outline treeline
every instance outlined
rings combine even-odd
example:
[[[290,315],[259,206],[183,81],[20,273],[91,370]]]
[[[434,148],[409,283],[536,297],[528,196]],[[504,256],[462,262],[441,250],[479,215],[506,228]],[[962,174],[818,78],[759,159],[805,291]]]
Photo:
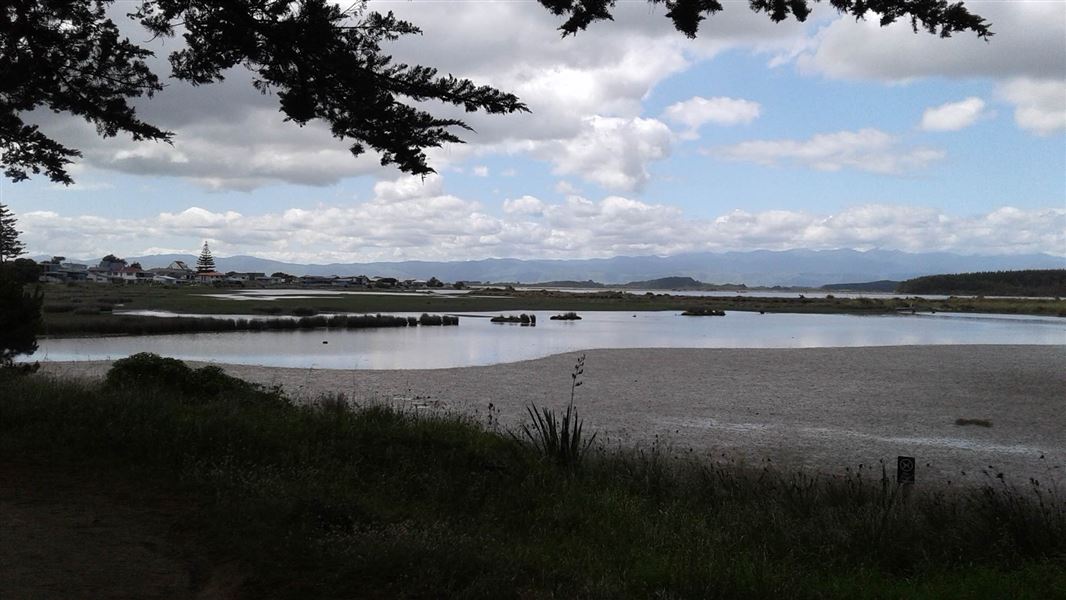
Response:
[[[1020,296],[1057,297],[1066,296],[1066,269],[1048,269],[1046,270],[1028,270],[985,272],[934,275],[921,277],[901,282],[897,288],[897,293],[914,294]]]
[[[458,325],[459,318],[455,316],[423,314],[419,317],[410,316],[376,315],[340,315],[307,317],[296,319],[238,319],[195,317],[169,317],[115,316],[103,319],[66,321],[46,324],[44,334],[54,336],[94,334],[121,334],[140,335],[207,332],[306,330],[322,328],[337,329],[353,329],[387,327],[442,326]]]

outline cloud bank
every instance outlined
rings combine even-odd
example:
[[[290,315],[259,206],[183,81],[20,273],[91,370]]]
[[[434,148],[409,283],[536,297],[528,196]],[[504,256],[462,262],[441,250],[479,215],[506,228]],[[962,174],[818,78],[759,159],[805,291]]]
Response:
[[[575,194],[555,203],[528,195],[507,200],[498,212],[445,191],[440,177],[404,178],[378,183],[373,199],[351,206],[321,205],[312,209],[294,209],[257,215],[193,207],[142,219],[113,219],[93,215],[63,216],[51,211],[33,211],[21,214],[19,224],[30,253],[93,256],[114,252],[131,255],[159,249],[144,247],[145,240],[173,240],[172,248],[191,253],[206,238],[220,255],[247,254],[295,262],[339,262],[416,259],[431,260],[460,260],[493,257],[556,258],[609,257],[619,255],[665,255],[696,251],[771,249],[883,248],[910,251],[951,251],[963,253],[1017,253],[1048,252],[1066,257],[1066,208],[1024,209],[1004,207],[979,215],[953,216],[931,207],[876,204],[856,205],[832,214],[801,210],[731,211],[713,218],[692,217],[675,206],[611,195],[595,201]]]

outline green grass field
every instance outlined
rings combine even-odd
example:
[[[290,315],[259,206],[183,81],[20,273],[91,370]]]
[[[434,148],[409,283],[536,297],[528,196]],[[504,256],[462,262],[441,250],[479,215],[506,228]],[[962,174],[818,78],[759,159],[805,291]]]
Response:
[[[993,477],[985,489],[920,488],[907,498],[878,468],[832,478],[652,451],[595,448],[577,469],[558,467],[512,436],[466,417],[426,417],[371,404],[354,407],[327,397],[312,406],[296,405],[275,394],[225,382],[212,370],[187,389],[152,386],[168,378],[154,376],[119,387],[51,380],[36,376],[8,379],[0,387],[0,453],[5,461],[61,473],[95,473],[136,486],[159,486],[191,501],[186,530],[217,561],[235,561],[243,574],[241,598],[435,597],[502,598],[1044,598],[1066,589],[1066,503],[1045,481],[1017,489]]]

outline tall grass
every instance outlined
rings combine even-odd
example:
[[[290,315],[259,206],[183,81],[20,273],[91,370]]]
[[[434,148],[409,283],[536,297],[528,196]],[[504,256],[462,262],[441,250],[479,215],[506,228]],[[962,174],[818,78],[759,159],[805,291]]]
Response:
[[[925,487],[905,497],[881,469],[856,469],[844,477],[831,477],[650,450],[592,448],[577,471],[546,461],[527,443],[485,429],[461,416],[422,416],[373,403],[353,404],[334,397],[301,406],[257,388],[180,390],[150,378],[121,387],[67,382],[35,376],[15,378],[0,385],[0,457],[38,469],[100,474],[102,488],[113,479],[171,488],[192,500],[182,531],[199,533],[215,561],[234,560],[247,575],[240,595],[255,598],[416,597],[531,598],[1047,598],[1066,588],[1066,507],[1059,489],[1045,481],[1016,485],[994,476],[981,488]]]

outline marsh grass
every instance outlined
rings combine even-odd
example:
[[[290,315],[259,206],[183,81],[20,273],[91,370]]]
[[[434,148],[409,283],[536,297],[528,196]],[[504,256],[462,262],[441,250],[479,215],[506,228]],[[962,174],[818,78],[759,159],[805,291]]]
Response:
[[[790,472],[665,450],[592,447],[577,471],[546,461],[529,445],[458,415],[431,416],[335,397],[300,405],[253,387],[208,394],[203,390],[183,391],[153,379],[118,387],[54,380],[36,374],[0,384],[0,454],[4,461],[60,472],[98,473],[103,487],[111,479],[167,488],[194,499],[182,531],[202,538],[215,560],[235,560],[248,575],[240,595],[249,598],[423,597],[518,598],[1045,598],[1066,587],[1066,507],[1057,486],[1045,481],[1017,485],[993,473],[981,488],[919,486],[906,498],[881,469],[859,468],[839,477]]]

